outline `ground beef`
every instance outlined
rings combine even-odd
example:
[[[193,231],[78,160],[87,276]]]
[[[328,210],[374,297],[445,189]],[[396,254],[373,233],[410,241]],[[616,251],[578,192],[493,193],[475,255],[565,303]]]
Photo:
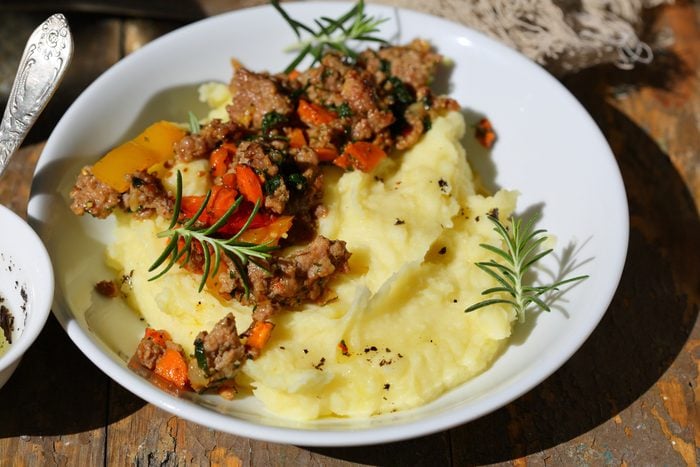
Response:
[[[344,76],[352,68],[344,62],[338,53],[328,53],[322,57],[319,66],[310,69],[302,73],[298,79],[306,90],[305,94],[311,101],[324,105],[332,105],[337,106],[341,105],[343,101],[340,93],[344,82]]]
[[[295,307],[305,302],[316,302],[324,298],[329,281],[337,274],[348,271],[348,262],[350,255],[343,241],[332,241],[322,236],[317,236],[311,243],[289,256],[275,257],[260,266],[251,262],[247,266],[246,270],[250,285],[250,295],[245,295],[243,283],[230,258],[223,256],[222,261],[226,267],[221,269],[215,280],[219,293],[226,296],[234,296],[245,305],[255,305],[254,320],[264,321],[283,307]]]
[[[219,119],[214,119],[200,129],[199,133],[187,135],[174,145],[175,158],[180,161],[187,162],[197,159],[208,158],[213,150],[223,143],[227,139],[236,139],[243,136],[244,130],[240,126],[233,122],[223,122]]]
[[[86,166],[81,171],[77,178],[76,182],[70,193],[71,203],[71,210],[77,215],[82,215],[88,213],[97,218],[106,218],[120,202],[119,192],[97,179],[94,175],[90,166]]]
[[[268,154],[271,148],[265,147],[262,143],[255,141],[243,141],[238,145],[234,162],[236,164],[242,164],[250,166],[258,172],[268,176],[275,176],[278,172],[278,166],[272,160]]]
[[[416,39],[404,46],[393,46],[380,49],[377,53],[380,60],[380,66],[383,66],[382,61],[388,62],[390,75],[399,78],[402,82],[410,86],[415,90],[429,85],[442,58],[440,55],[432,51],[430,44],[426,41],[421,39]]]
[[[264,197],[264,207],[278,214],[282,214],[290,197],[290,193],[284,181],[280,176],[279,180],[279,184],[273,192]]]
[[[262,280],[254,283],[254,292],[258,298],[259,302],[269,301],[274,304],[294,307],[308,301],[315,302],[322,298],[329,280],[337,273],[347,272],[350,254],[347,250],[343,241],[332,241],[322,236],[317,236],[311,243],[291,256],[278,259],[272,266],[269,274],[265,276],[254,275]],[[262,320],[259,313],[254,313],[255,319]]]
[[[229,379],[234,377],[239,367],[243,363],[245,356],[245,349],[238,336],[234,315],[229,312],[223,319],[216,323],[210,332],[204,331],[200,332],[194,342],[201,341],[207,362],[210,377],[214,380],[224,378]]]
[[[261,129],[264,115],[273,111],[283,115],[289,115],[293,109],[290,98],[282,92],[281,83],[278,78],[265,73],[255,73],[237,65],[230,86],[233,97],[232,102],[227,108],[231,120],[247,128]]]
[[[288,243],[294,244],[311,241],[314,238],[317,227],[317,217],[316,213],[317,209],[322,203],[324,187],[324,179],[322,170],[318,166],[310,165],[305,167],[301,175],[305,181],[304,189],[299,192],[292,191],[285,209],[285,214],[294,215],[294,222],[292,228],[288,233]]]
[[[135,355],[138,362],[145,368],[151,371],[155,369],[156,361],[165,353],[165,348],[154,341],[150,336],[142,338],[137,348]]]
[[[95,289],[99,294],[108,298],[116,298],[119,294],[119,288],[115,282],[111,280],[103,280],[95,283]]]
[[[155,214],[161,217],[170,218],[173,208],[173,200],[163,186],[159,178],[144,171],[140,171],[132,175],[128,191],[121,195],[120,206],[126,211],[134,213],[137,217],[144,218],[150,217]]]

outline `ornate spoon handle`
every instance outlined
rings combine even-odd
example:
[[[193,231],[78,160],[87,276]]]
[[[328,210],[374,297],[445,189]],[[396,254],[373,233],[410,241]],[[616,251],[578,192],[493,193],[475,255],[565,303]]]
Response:
[[[73,49],[72,37],[65,17],[61,14],[54,14],[34,30],[27,43],[8,100],[0,125],[0,176],[6,167],[9,160],[18,148],[59,84],[71,60]]]

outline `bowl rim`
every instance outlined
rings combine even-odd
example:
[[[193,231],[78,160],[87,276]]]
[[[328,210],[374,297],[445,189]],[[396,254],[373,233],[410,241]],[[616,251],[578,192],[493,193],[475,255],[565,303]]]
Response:
[[[42,240],[31,225],[16,213],[4,205],[0,205],[0,223],[4,230],[11,229],[22,235],[22,241],[32,246],[29,254],[35,262],[34,268],[39,268],[46,273],[45,279],[46,283],[32,285],[32,300],[27,314],[28,318],[22,333],[10,346],[6,353],[0,356],[0,372],[17,362],[34,342],[43,329],[52,308],[54,292],[54,272],[50,256]],[[41,277],[34,276],[32,280],[40,279]]]

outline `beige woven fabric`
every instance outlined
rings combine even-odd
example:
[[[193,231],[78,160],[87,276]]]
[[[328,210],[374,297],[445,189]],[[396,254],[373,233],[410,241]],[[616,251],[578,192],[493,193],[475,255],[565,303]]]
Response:
[[[557,74],[564,74],[602,63],[613,63],[621,68],[629,69],[638,63],[649,63],[653,57],[652,48],[637,37],[643,26],[643,11],[674,0],[400,0],[385,2],[434,14],[455,20],[495,38],[518,50]]]

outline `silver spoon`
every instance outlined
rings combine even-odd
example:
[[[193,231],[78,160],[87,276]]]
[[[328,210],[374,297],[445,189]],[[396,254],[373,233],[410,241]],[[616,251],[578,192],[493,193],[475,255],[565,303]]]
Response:
[[[54,14],[41,24],[31,35],[25,47],[0,125],[0,175],[2,175],[11,157],[17,150],[48,101],[52,97],[70,62],[73,51],[73,40],[65,17],[61,14]]]

